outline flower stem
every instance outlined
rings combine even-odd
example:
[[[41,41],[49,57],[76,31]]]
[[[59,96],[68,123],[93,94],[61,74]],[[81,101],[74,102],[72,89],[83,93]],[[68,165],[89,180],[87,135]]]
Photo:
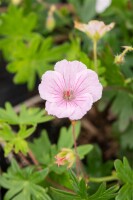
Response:
[[[95,71],[98,72],[97,59],[97,40],[93,40],[93,51],[94,63]]]
[[[72,126],[72,131],[74,143],[74,147],[76,158],[76,168],[77,176],[79,176],[79,171],[80,173],[79,168],[80,168],[79,163],[79,158],[77,148],[76,138],[75,127],[76,122],[74,121],[71,122]]]
[[[89,180],[91,182],[96,182],[96,183],[109,181],[113,181],[118,180],[118,177],[116,176],[107,176],[105,177],[96,178],[94,177],[90,177]]]

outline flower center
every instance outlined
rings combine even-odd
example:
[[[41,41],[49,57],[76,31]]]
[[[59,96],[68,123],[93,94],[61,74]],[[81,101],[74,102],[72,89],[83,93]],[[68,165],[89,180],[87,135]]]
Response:
[[[64,91],[63,96],[64,99],[69,101],[73,99],[74,98],[73,91],[67,90],[68,91]]]

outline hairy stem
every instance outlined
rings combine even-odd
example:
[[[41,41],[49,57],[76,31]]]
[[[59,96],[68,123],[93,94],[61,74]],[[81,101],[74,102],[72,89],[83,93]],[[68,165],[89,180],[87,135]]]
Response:
[[[76,158],[76,168],[77,176],[79,176],[80,172],[80,162],[77,149],[76,136],[75,130],[75,126],[76,122],[74,121],[70,122],[72,123],[72,131],[74,143],[74,147]]]
[[[97,183],[102,182],[106,182],[109,181],[107,182],[112,181],[118,180],[118,177],[116,176],[107,176],[105,177],[96,178],[94,177],[90,177],[89,180],[91,182],[96,182]]]
[[[95,71],[98,72],[97,59],[97,40],[93,40],[93,51],[94,63]]]
[[[35,166],[39,167],[39,169],[41,169],[39,166],[39,163],[35,157],[35,156],[31,150],[29,150],[28,154],[32,161]]]

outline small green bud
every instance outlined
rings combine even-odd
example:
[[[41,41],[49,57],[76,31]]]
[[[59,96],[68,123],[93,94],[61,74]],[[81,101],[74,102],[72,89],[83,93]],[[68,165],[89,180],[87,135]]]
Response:
[[[124,63],[124,56],[122,56],[121,54],[116,56],[115,57],[114,63],[116,64],[120,64]]]
[[[63,148],[55,157],[56,161],[55,163],[59,166],[67,165],[66,166],[68,167],[66,168],[71,168],[74,163],[76,159],[75,152],[74,154],[73,150],[67,148]]]

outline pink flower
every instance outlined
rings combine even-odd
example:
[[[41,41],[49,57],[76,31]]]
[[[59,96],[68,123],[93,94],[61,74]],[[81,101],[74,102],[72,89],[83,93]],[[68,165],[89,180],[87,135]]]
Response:
[[[105,25],[104,22],[96,20],[91,20],[93,21],[88,22],[88,24],[80,23],[75,21],[74,24],[76,29],[81,30],[79,31],[85,32],[88,36],[89,37],[93,40],[98,40],[104,36],[106,32],[110,31],[114,26],[115,24],[113,22],[108,25]]]
[[[77,120],[82,118],[87,112],[87,111],[91,109],[93,103],[101,98],[102,92],[102,86],[99,82],[97,74],[93,71],[89,69],[82,63],[78,61],[71,61],[64,60],[57,62],[55,66],[55,71],[47,71],[47,72],[43,74],[41,84],[40,82],[39,88],[39,92],[42,99],[46,100],[46,111],[47,111],[49,115],[53,115],[58,117],[59,118],[63,118],[67,117],[71,120]]]

